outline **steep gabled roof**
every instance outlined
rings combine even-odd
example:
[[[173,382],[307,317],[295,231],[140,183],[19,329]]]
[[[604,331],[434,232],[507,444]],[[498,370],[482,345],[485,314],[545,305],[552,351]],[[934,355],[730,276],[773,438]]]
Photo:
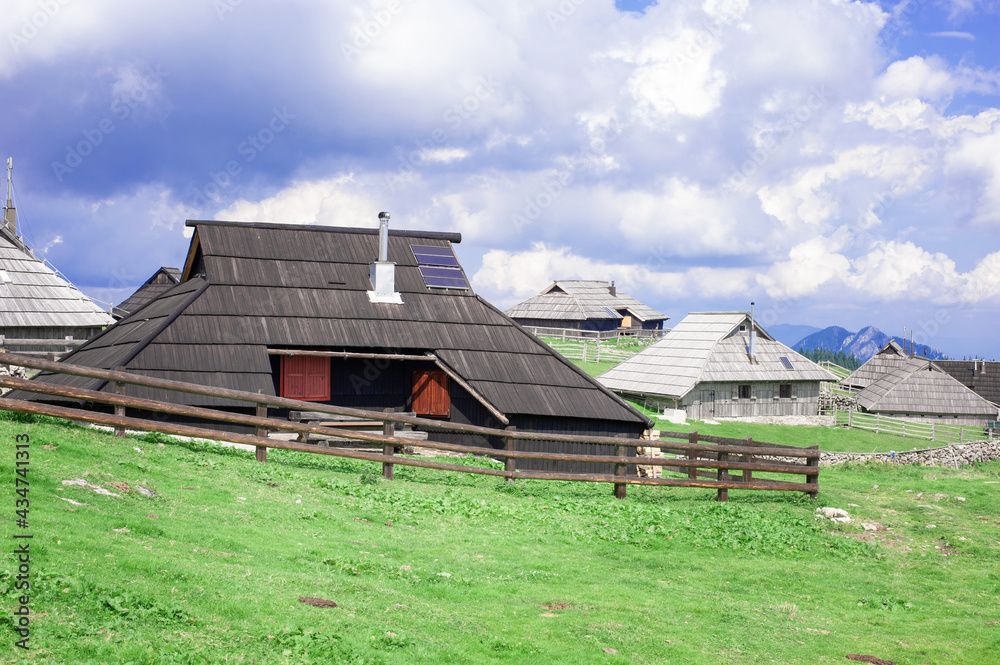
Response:
[[[860,367],[840,382],[845,385],[860,388],[866,388],[896,368],[905,364],[907,357],[900,345],[891,339],[885,346]]]
[[[49,266],[34,256],[30,249],[4,226],[0,224],[0,304],[0,328],[17,327],[93,328],[109,325],[114,322],[112,317]]]
[[[110,368],[120,364],[147,374],[189,382],[275,394],[268,348],[432,353],[502,413],[601,419],[646,423],[647,419],[469,290],[427,287],[410,244],[450,249],[461,238],[456,234],[389,231],[389,259],[395,262],[395,284],[404,304],[371,303],[366,291],[371,290],[370,266],[378,251],[377,229],[193,221],[194,233],[182,281],[147,306],[123,320],[66,358],[67,362]],[[231,405],[231,401],[188,396],[187,403]],[[141,396],[178,400],[178,396],[146,390]],[[52,376],[53,382],[74,383],[84,380]]]
[[[181,270],[177,268],[167,267],[161,267],[142,285],[131,295],[114,308],[116,318],[122,318],[136,312],[156,298],[180,282]]]
[[[858,405],[871,412],[954,416],[966,416],[997,417],[998,408],[973,392],[927,359],[913,358],[900,361],[877,380],[856,395]]]
[[[665,321],[668,317],[628,295],[617,291],[613,296],[608,282],[593,280],[558,280],[544,289],[541,293],[512,307],[505,312],[508,316],[518,319],[542,319],[580,321],[591,320],[619,320],[623,318],[623,311],[641,321]]]
[[[834,375],[774,339],[757,325],[754,363],[749,358],[750,313],[746,312],[705,312],[689,314],[661,340],[600,376],[598,380],[611,390],[624,393],[662,396],[681,399],[700,382],[740,382],[763,381],[784,382],[807,381],[836,381]]]

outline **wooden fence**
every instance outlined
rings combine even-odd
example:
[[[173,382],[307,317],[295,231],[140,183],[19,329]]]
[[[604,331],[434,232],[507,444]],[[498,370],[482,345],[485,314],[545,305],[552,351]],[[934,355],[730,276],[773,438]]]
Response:
[[[624,361],[634,356],[638,351],[625,350],[603,345],[599,343],[577,342],[557,342],[550,342],[550,346],[565,358],[580,360],[586,362],[617,361]]]
[[[645,339],[658,340],[668,333],[670,329],[651,330],[639,328],[623,328],[602,331],[594,330],[559,328],[554,327],[522,326],[537,337],[545,337],[561,339],[563,341],[581,340],[590,341],[607,341],[621,338],[632,339]]]
[[[51,416],[114,427],[122,437],[126,428],[231,442],[255,446],[257,460],[264,463],[269,448],[345,457],[382,463],[384,477],[392,480],[394,464],[509,478],[613,483],[615,497],[625,498],[627,484],[716,489],[718,501],[728,500],[728,489],[800,491],[815,497],[818,491],[819,447],[804,448],[687,433],[662,432],[657,440],[586,436],[497,429],[414,417],[398,413],[369,411],[174,381],[124,372],[84,367],[4,353],[0,363],[113,382],[117,390],[107,393],[0,376],[1,387],[115,407],[115,414],[2,397],[0,409]],[[394,450],[413,444],[413,440],[392,435],[397,422],[430,429],[458,431],[500,438],[506,442],[503,450],[431,441],[421,442],[422,447],[474,455],[484,455],[505,460],[505,469],[485,469],[397,455]],[[256,416],[139,398],[125,394],[129,384],[256,404]],[[347,430],[268,417],[268,407],[315,411],[382,422],[383,433]],[[575,442],[614,446],[614,456],[518,451],[517,442],[521,440]],[[368,442],[382,452],[330,447],[269,438],[266,433],[277,430],[330,436]],[[523,459],[614,464],[614,474],[536,471],[517,469],[517,461]],[[255,435],[245,434],[124,415],[127,409],[257,427]],[[659,466],[684,477],[642,477],[625,475],[628,465]],[[626,454],[629,447],[656,447],[673,457],[643,457]],[[805,482],[754,477],[753,473],[805,475]],[[787,462],[787,458],[799,459],[803,462]]]
[[[33,339],[11,338],[0,335],[0,349],[26,355],[42,355],[58,358],[84,344],[88,340],[68,337],[64,339]],[[24,351],[23,347],[42,347],[48,350]]]
[[[934,422],[913,421],[873,414],[863,413],[853,410],[838,410],[834,412],[836,425],[883,433],[928,440],[946,445],[954,443],[968,443],[984,441],[990,437],[986,426],[964,425],[956,425]]]

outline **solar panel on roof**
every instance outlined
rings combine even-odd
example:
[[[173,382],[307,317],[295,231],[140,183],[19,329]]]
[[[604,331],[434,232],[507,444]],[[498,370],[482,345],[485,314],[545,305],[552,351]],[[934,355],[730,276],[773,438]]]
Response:
[[[790,361],[787,357],[783,356],[779,357],[779,359],[782,363],[786,370],[793,370],[793,367]]]
[[[419,270],[424,280],[425,284],[429,287],[469,289],[468,283],[460,268],[442,267],[420,266]]]
[[[451,247],[432,246],[411,244],[410,247],[416,260],[419,265],[447,266],[458,267],[460,265]]]

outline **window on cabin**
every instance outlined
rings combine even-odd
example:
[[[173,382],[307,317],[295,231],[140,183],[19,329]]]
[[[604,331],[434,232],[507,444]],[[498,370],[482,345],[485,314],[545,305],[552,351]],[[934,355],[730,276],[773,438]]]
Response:
[[[740,385],[738,389],[739,399],[750,399],[751,395],[751,386],[747,384],[745,385]]]
[[[417,416],[450,417],[450,398],[448,377],[445,372],[438,370],[418,370],[413,372],[412,399],[411,408]]]
[[[329,401],[331,388],[330,357],[325,357],[301,355],[297,356],[282,356],[280,372],[280,396],[286,398],[307,401]]]
[[[792,394],[792,388],[791,384],[779,384],[779,398],[783,399],[787,399],[791,398]]]

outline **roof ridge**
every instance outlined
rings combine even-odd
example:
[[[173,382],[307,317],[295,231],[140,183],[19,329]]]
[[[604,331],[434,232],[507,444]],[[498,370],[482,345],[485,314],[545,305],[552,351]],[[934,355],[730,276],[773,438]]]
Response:
[[[379,228],[353,227],[340,227],[336,226],[291,224],[272,222],[249,222],[206,220],[186,220],[185,225],[189,227],[208,226],[218,226],[254,229],[268,229],[291,230],[369,235],[378,235]],[[389,229],[389,236],[408,237],[422,239],[429,239],[446,240],[454,244],[461,243],[462,237],[461,233],[454,232],[425,231],[398,229]]]

